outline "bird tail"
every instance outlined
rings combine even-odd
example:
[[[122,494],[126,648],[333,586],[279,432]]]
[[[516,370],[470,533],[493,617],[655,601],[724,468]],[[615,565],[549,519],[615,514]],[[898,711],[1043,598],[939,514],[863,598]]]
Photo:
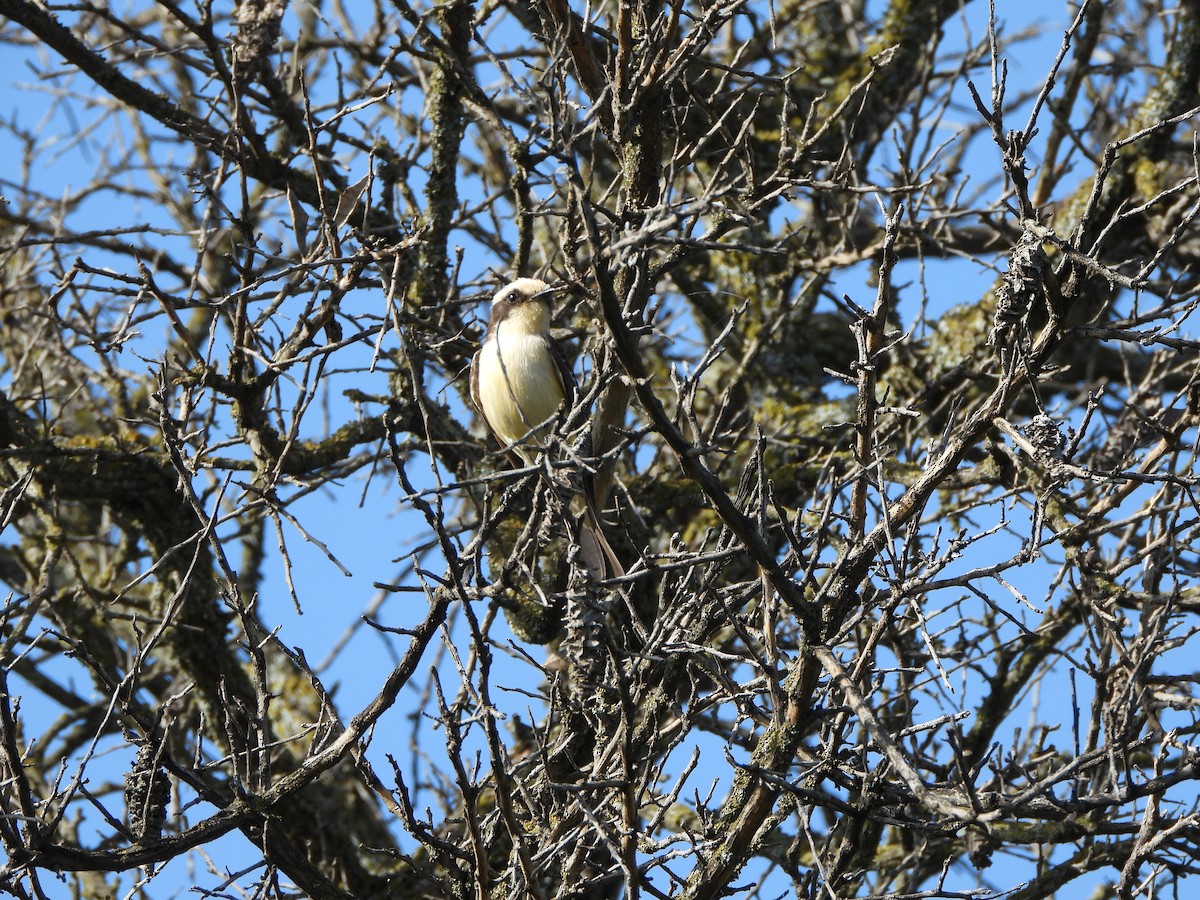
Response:
[[[625,571],[605,535],[593,498],[588,491],[584,491],[573,496],[570,504],[572,515],[579,526],[577,540],[580,550],[579,557],[589,574],[598,581],[623,576]]]

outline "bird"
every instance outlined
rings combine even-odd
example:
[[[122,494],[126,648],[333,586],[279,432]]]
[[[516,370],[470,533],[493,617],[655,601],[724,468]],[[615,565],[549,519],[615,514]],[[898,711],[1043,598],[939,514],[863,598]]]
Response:
[[[470,390],[473,403],[498,441],[528,466],[535,465],[559,412],[572,406],[576,395],[575,379],[560,345],[550,333],[550,285],[541,279],[521,277],[494,293],[485,339],[471,361]],[[625,573],[601,529],[594,496],[586,483],[569,501],[570,512],[581,527],[574,536],[581,549],[581,558],[591,574],[600,580]],[[551,484],[558,491],[562,485]]]
[[[540,279],[518,278],[493,295],[486,337],[473,359],[471,369],[471,398],[498,441],[528,465],[535,464],[537,449],[548,433],[553,419],[568,399],[574,400],[574,378],[560,346],[550,333],[549,285]]]

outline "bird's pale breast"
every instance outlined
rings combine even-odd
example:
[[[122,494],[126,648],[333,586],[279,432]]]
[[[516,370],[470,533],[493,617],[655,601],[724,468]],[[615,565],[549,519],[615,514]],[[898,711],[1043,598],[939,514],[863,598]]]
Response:
[[[542,335],[508,332],[501,328],[496,340],[488,341],[480,354],[478,380],[481,406],[488,422],[499,438],[507,444],[516,443],[538,426],[546,422],[556,413],[565,397],[557,366],[546,338]]]

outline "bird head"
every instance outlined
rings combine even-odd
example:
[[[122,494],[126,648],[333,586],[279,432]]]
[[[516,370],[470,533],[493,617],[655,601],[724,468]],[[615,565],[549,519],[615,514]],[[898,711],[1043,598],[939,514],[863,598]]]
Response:
[[[542,280],[533,278],[519,278],[497,291],[493,297],[490,324],[493,328],[506,321],[525,329],[538,332],[545,331],[549,328],[550,310],[546,294],[550,290],[550,286]]]

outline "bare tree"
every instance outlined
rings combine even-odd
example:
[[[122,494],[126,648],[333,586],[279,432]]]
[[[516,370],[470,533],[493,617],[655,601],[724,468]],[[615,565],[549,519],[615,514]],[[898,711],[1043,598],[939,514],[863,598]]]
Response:
[[[777,0],[385,3],[297,2],[69,4],[0,0],[0,47],[43,115],[8,111],[0,220],[0,580],[6,585],[0,675],[1,887],[19,897],[167,896],[189,879],[204,896],[601,898],[655,896],[952,897],[1155,896],[1200,867],[1197,644],[1200,231],[1194,124],[1200,105],[1200,1],[1065,3],[1052,36],[976,1]],[[513,277],[537,275],[555,287],[555,333],[572,358],[580,387],[531,464],[513,464],[468,406],[465,368],[481,337],[480,305]],[[301,557],[336,557],[330,535],[394,529],[393,551],[367,577],[377,588],[327,595],[292,575]],[[582,563],[570,493],[594,490],[620,569],[600,574]],[[288,640],[293,605],[337,631],[333,606],[358,612],[350,635],[305,647]],[[341,696],[329,680],[367,646],[391,656],[390,672]],[[367,491],[399,502],[398,517],[381,522],[359,503]]]

